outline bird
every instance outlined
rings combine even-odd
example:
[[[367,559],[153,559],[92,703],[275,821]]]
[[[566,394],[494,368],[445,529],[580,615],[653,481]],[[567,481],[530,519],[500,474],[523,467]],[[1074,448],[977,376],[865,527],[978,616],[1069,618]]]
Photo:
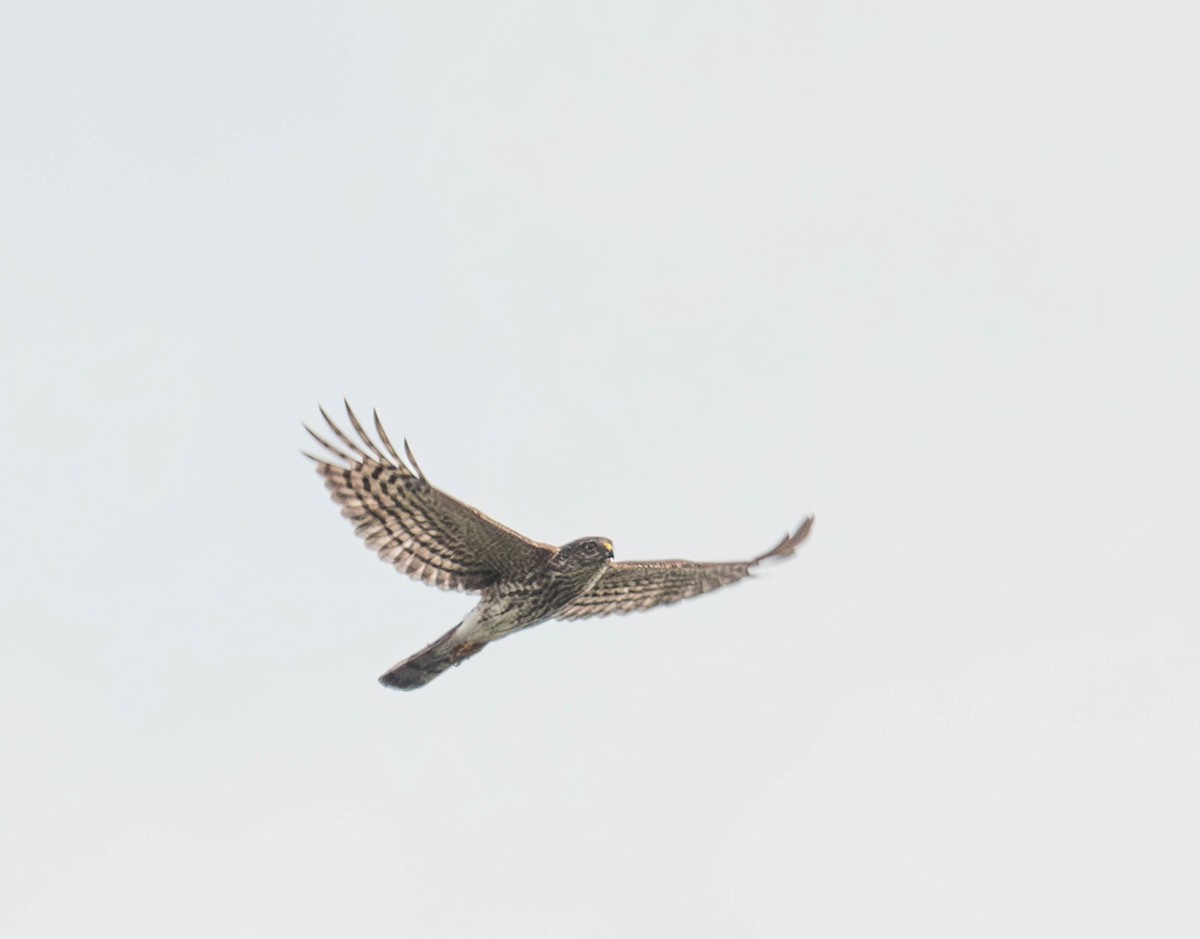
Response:
[[[405,438],[403,459],[390,441],[377,412],[373,412],[376,443],[345,400],[346,413],[357,440],[341,429],[322,407],[318,408],[337,445],[304,424],[305,430],[324,448],[324,457],[302,452],[313,461],[333,499],[368,547],[409,578],[443,589],[481,595],[478,604],[453,628],[379,677],[384,686],[404,690],[416,690],[501,638],[552,619],[571,620],[644,610],[703,594],[742,580],[762,562],[790,557],[813,529],[812,514],[769,550],[746,561],[702,562],[683,560],[616,561],[610,538],[590,535],[557,547],[527,538],[430,484]]]

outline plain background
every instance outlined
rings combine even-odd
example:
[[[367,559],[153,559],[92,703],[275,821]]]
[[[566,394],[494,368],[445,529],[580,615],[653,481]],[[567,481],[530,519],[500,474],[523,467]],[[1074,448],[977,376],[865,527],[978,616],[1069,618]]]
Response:
[[[1197,601],[1200,357],[1197,8],[1194,3],[279,3],[118,3],[6,3],[0,82],[4,119],[0,174],[3,423],[0,934],[176,936],[1196,936],[1200,874],[1200,605]],[[414,695],[380,689],[374,677],[455,623],[474,601],[410,583],[362,549],[302,456],[304,422],[345,396],[409,441],[436,484],[543,541],[607,534],[621,557],[746,558],[813,511],[816,532],[795,558],[718,595],[638,616],[549,625],[506,640]]]

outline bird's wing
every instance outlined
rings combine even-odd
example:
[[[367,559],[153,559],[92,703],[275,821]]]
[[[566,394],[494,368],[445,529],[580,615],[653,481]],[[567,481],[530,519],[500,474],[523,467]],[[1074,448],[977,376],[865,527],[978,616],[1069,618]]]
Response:
[[[757,564],[770,559],[790,556],[810,532],[814,519],[810,515],[793,534],[786,535],[773,549],[748,561],[736,562],[697,562],[681,560],[612,562],[592,588],[555,616],[560,619],[575,619],[636,611],[672,603],[726,586],[746,577]]]
[[[367,546],[402,573],[438,588],[477,592],[500,580],[545,563],[555,552],[554,547],[532,541],[429,484],[405,442],[406,463],[391,444],[376,413],[374,425],[383,449],[367,434],[347,403],[347,414],[359,441],[354,440],[335,424],[322,407],[321,414],[344,449],[337,447],[306,426],[310,434],[343,465],[310,454],[333,497]]]

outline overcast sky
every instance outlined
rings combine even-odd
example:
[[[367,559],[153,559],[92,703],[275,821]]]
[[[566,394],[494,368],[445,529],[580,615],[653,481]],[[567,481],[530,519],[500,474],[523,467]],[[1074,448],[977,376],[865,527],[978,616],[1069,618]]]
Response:
[[[4,432],[0,613],[0,935],[427,937],[1197,935],[1200,825],[1200,550],[1200,163],[1196,5],[1164,2],[870,3],[7,2],[0,56],[0,415]],[[344,396],[408,440],[433,482],[538,540],[609,535],[620,558],[742,559],[766,549],[809,512],[819,521],[798,555],[727,591],[647,614],[542,626],[506,640],[410,695],[380,688],[376,676],[456,623],[475,601],[402,578],[361,546],[301,454],[307,422]]]

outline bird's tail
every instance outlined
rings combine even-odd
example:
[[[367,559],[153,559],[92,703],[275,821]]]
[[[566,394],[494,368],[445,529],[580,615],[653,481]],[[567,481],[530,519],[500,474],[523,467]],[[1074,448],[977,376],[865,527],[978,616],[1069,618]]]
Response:
[[[400,662],[380,677],[379,681],[386,686],[407,690],[412,690],[424,686],[450,667],[458,664],[482,650],[488,643],[464,641],[455,635],[460,627],[456,626],[420,651]]]

